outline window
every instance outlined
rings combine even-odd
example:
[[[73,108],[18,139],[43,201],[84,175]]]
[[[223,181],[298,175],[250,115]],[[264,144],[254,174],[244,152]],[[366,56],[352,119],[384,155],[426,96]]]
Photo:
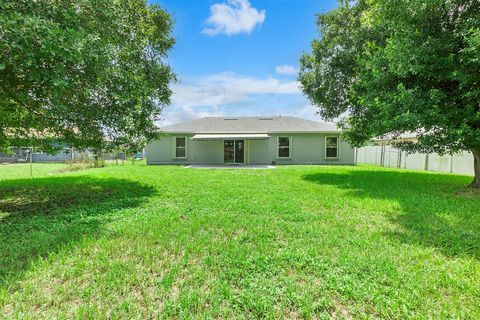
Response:
[[[290,158],[291,156],[291,137],[278,137],[278,158]]]
[[[340,138],[331,136],[332,137],[326,137],[326,148],[325,157],[328,158],[338,158],[338,139]]]
[[[175,158],[178,159],[186,159],[187,155],[186,144],[186,137],[175,137]]]

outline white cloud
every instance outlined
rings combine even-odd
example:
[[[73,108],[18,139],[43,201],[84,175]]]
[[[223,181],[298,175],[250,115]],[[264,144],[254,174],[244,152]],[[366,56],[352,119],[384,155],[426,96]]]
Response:
[[[272,109],[266,109],[259,106],[254,108],[242,106],[236,106],[239,108],[227,108],[226,110],[222,111],[216,106],[205,108],[186,106],[173,105],[165,108],[163,114],[164,119],[158,123],[161,127],[176,123],[180,123],[204,117],[226,117],[249,116],[275,116],[279,115],[286,116],[292,116],[315,121],[322,121],[318,114],[318,108],[309,104],[300,105],[293,103],[287,103],[287,105],[276,108],[272,112]]]
[[[275,78],[269,78],[263,79],[241,76],[234,73],[220,73],[212,75],[190,79],[187,79],[188,84],[182,84],[173,86],[173,95],[172,100],[173,104],[190,107],[201,106],[215,106],[236,103],[244,101],[251,95],[260,94],[300,94],[299,83],[295,81],[281,81]]]
[[[187,106],[172,105],[174,106],[169,106],[164,109],[163,116],[164,120],[160,121],[160,127],[176,123],[180,123],[204,117],[221,117],[226,116],[222,112],[218,111],[218,107],[213,107],[213,110],[209,111],[201,111],[195,110],[193,107]]]
[[[205,22],[210,26],[202,30],[202,33],[212,36],[220,34],[232,35],[234,34],[245,33],[250,34],[257,25],[261,25],[264,21],[266,16],[265,10],[260,11],[255,8],[253,8],[248,0],[227,0],[227,3],[218,3],[211,6],[210,9],[211,15]]]
[[[310,104],[308,104],[296,112],[290,115],[294,116],[299,117],[304,119],[313,120],[319,121],[318,108]]]
[[[283,75],[295,75],[297,74],[299,70],[295,67],[290,65],[280,65],[275,68],[275,72],[278,74]]]
[[[252,107],[250,99],[254,96],[272,97],[270,95],[285,95],[301,97],[299,85],[296,81],[284,81],[274,78],[258,78],[239,75],[235,73],[221,73],[205,76],[184,78],[184,83],[172,86],[173,92],[172,101],[172,105],[165,108],[163,114],[164,120],[160,121],[160,126],[187,121],[201,117],[212,116],[233,116],[248,113],[252,115],[267,115],[268,111],[259,109],[257,105]],[[228,107],[229,111],[226,114],[224,107]],[[283,113],[280,111],[270,114]],[[223,111],[218,110],[223,106]]]

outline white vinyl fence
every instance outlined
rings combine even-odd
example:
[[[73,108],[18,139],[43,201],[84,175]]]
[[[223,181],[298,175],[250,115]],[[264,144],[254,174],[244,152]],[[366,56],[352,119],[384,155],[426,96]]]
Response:
[[[357,149],[357,162],[361,163],[377,165],[385,167],[396,168],[433,171],[448,172],[469,175],[474,175],[473,156],[470,152],[465,152],[452,155],[447,155],[441,156],[435,153],[429,154],[420,153],[408,154],[389,145],[373,145],[363,147]]]

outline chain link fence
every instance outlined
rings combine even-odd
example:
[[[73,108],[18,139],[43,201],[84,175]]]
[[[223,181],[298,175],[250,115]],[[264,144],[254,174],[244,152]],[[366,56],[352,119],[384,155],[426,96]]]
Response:
[[[0,163],[26,163],[30,161],[34,163],[51,162],[65,163],[68,162],[81,161],[94,160],[94,155],[90,152],[86,151],[82,152],[69,148],[65,148],[58,151],[54,154],[50,154],[37,151],[33,148],[22,148],[12,147],[8,152],[0,153]],[[104,156],[105,160],[125,159],[125,156],[123,152],[119,152],[116,154],[108,154]]]

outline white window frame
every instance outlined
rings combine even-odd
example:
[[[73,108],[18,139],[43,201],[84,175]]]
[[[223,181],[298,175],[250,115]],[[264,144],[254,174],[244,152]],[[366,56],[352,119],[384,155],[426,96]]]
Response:
[[[173,158],[176,159],[187,159],[187,153],[188,145],[187,140],[188,142],[187,136],[174,136],[173,139]],[[185,152],[185,156],[183,157],[178,157],[176,156],[177,146],[177,138],[184,138],[185,140],[185,148],[184,146]]]
[[[293,142],[292,136],[277,136],[277,144],[276,153],[277,159],[291,159],[292,155],[292,140]],[[280,147],[279,144],[279,139],[281,138],[288,138],[289,140],[289,153],[288,157],[280,157],[279,154]]]
[[[340,157],[340,138],[339,136],[335,136],[329,135],[331,136],[325,136],[325,151],[324,156],[325,154],[325,159],[339,159]],[[327,154],[327,142],[328,138],[335,138],[337,139],[337,143],[336,150],[337,148],[337,153],[336,157],[328,157]]]

